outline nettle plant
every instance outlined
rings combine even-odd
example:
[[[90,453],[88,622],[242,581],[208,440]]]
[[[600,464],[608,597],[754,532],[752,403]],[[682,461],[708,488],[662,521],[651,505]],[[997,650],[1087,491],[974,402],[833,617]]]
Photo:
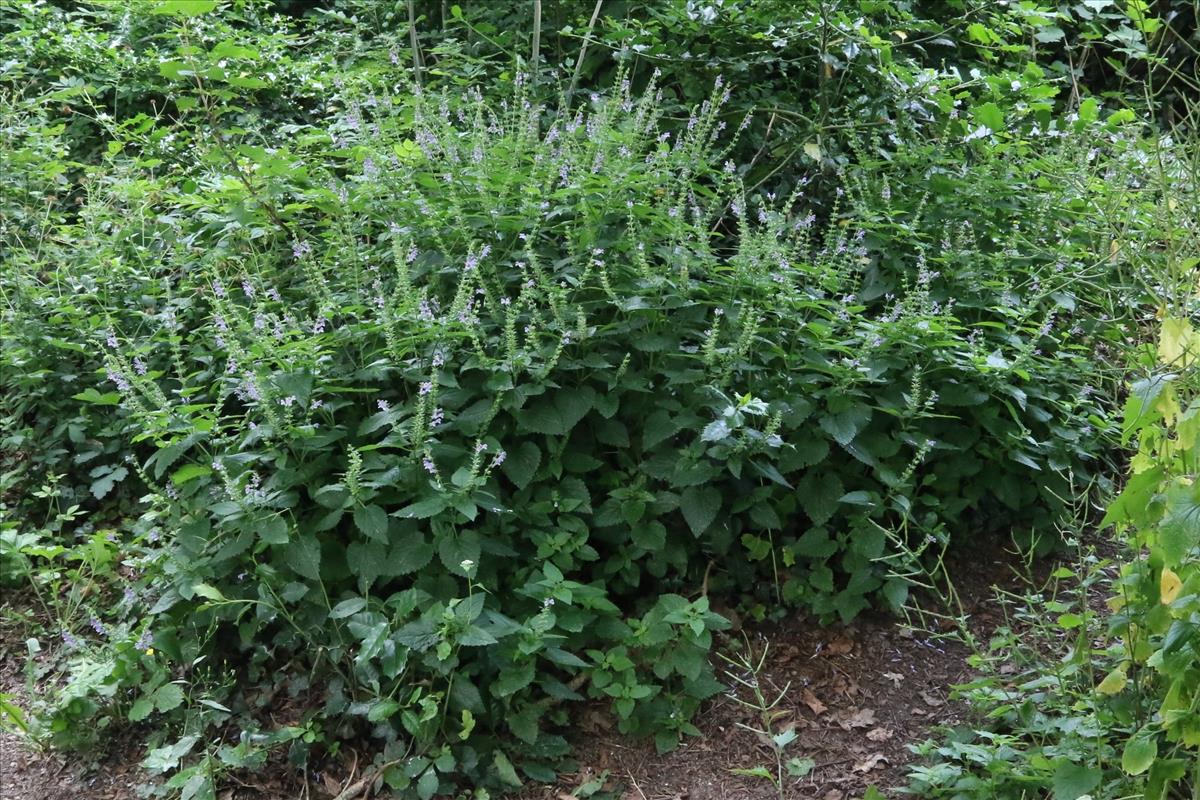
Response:
[[[858,190],[831,211],[810,207],[801,187],[787,199],[748,193],[725,154],[737,138],[718,118],[727,90],[720,85],[677,135],[660,132],[656,88],[634,95],[626,82],[577,108],[549,109],[528,100],[522,80],[500,101],[393,87],[362,77],[342,84],[327,126],[261,132],[242,145],[233,97],[199,83],[167,138],[149,116],[87,177],[87,202],[55,232],[16,289],[14,330],[71,341],[93,356],[96,384],[75,399],[118,415],[154,526],[167,532],[155,548],[154,648],[169,660],[237,671],[240,680],[317,697],[330,724],[385,740],[389,784],[427,798],[460,780],[505,785],[548,776],[565,751],[566,700],[606,700],[625,732],[655,734],[660,748],[673,746],[702,700],[721,690],[706,656],[726,621],[709,606],[710,592],[800,603],[823,617],[852,617],[875,599],[900,606],[908,585],[886,571],[889,535],[935,540],[980,513],[1054,511],[1058,473],[1084,467],[1103,413],[1062,364],[1088,365],[1086,337],[1067,327],[1073,272],[1041,253],[1023,260],[996,307],[972,308],[969,327],[946,294],[946,275],[977,256],[998,264],[1029,243],[1022,232],[996,246],[997,231],[940,223],[931,242],[917,223],[868,217]],[[884,241],[903,241],[913,258],[892,291],[862,295]],[[51,334],[21,313],[56,305],[70,309]]]

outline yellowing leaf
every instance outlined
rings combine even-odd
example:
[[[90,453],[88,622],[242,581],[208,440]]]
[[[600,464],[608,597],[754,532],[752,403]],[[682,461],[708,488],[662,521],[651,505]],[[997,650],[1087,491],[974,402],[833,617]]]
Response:
[[[1176,599],[1180,592],[1182,587],[1182,582],[1178,575],[1172,570],[1168,568],[1163,568],[1160,578],[1160,598],[1162,603],[1168,605],[1172,603]]]
[[[1195,361],[1200,353],[1200,337],[1187,319],[1169,317],[1163,319],[1158,346],[1159,359],[1163,364],[1180,369],[1185,368]]]
[[[822,157],[822,151],[819,145],[813,142],[808,142],[803,147],[804,153],[815,161],[820,161]]]
[[[1097,692],[1104,695],[1114,695],[1123,690],[1127,682],[1127,676],[1122,668],[1111,670],[1096,688]]]

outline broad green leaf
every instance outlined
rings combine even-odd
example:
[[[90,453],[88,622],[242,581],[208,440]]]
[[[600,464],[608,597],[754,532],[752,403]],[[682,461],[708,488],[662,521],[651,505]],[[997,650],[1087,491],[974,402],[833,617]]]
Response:
[[[150,8],[150,14],[155,15],[180,16],[196,16],[210,13],[218,7],[218,0],[156,0]]]
[[[1100,769],[1062,759],[1058,764],[1052,778],[1054,800],[1077,800],[1090,792],[1098,786],[1102,778],[1102,773]]]
[[[506,459],[501,467],[504,474],[520,489],[525,488],[532,480],[541,462],[541,451],[535,443],[526,440],[516,447],[508,450]]]
[[[1148,770],[1155,761],[1158,754],[1158,746],[1157,737],[1153,731],[1137,733],[1127,742],[1122,755],[1122,768],[1128,775],[1139,775]]]
[[[827,470],[810,469],[797,485],[797,496],[802,507],[814,525],[820,526],[830,519],[837,510],[839,499],[845,494],[843,485],[835,472]]]
[[[388,529],[388,515],[381,507],[373,505],[359,506],[355,508],[353,516],[356,527],[367,537],[382,542],[386,542]]]
[[[993,102],[987,102],[972,108],[972,114],[976,121],[994,132],[1000,132],[1005,130],[1005,119],[1003,111]]]
[[[320,544],[312,534],[306,534],[294,538],[283,548],[284,560],[289,567],[300,576],[316,581],[320,580],[321,552]]]
[[[340,602],[332,608],[329,615],[331,619],[343,619],[357,613],[366,607],[367,601],[363,598],[351,598]]]
[[[713,523],[722,504],[721,494],[716,488],[693,486],[686,489],[681,496],[680,509],[694,536],[700,536]]]

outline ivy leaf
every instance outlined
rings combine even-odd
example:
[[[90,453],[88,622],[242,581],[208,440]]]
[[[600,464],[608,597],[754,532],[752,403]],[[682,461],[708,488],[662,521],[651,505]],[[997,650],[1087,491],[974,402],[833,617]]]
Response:
[[[681,498],[680,508],[694,536],[700,536],[714,521],[722,503],[721,494],[716,488],[707,487],[691,486],[684,491]]]

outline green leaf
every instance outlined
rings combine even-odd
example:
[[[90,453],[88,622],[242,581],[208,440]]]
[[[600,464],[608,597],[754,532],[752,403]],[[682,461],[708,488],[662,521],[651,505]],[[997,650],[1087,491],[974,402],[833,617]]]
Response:
[[[418,797],[422,800],[430,800],[438,790],[440,782],[434,769],[430,767],[423,773],[418,782],[417,787]]]
[[[972,114],[976,122],[985,126],[994,132],[1000,132],[1005,130],[1005,119],[1003,111],[994,103],[988,102],[977,106],[973,107]]]
[[[160,712],[167,712],[173,710],[183,704],[185,697],[183,690],[179,685],[172,683],[162,685],[153,693],[153,705]]]
[[[501,468],[504,474],[520,489],[524,489],[532,480],[541,462],[541,452],[537,445],[530,441],[526,441],[507,452],[507,457]]]
[[[819,471],[809,470],[798,484],[797,489],[798,498],[802,508],[816,526],[822,525],[831,518],[837,509],[840,498],[845,494],[843,485],[836,473],[826,470]]]
[[[1098,786],[1102,778],[1102,773],[1100,769],[1090,767],[1064,760],[1059,762],[1053,775],[1053,786],[1054,800],[1076,800]]]
[[[709,487],[692,486],[684,491],[681,498],[680,508],[694,536],[700,536],[714,521],[722,505],[721,493],[716,489]]]
[[[503,669],[498,677],[493,683],[491,687],[492,694],[497,697],[506,697],[526,687],[532,682],[535,673],[533,661],[527,661],[522,663],[508,666]]]
[[[871,410],[864,406],[856,406],[835,414],[827,414],[820,419],[819,424],[822,429],[837,442],[844,446],[850,443],[864,426],[869,422],[871,415]]]
[[[383,544],[376,542],[351,542],[347,547],[346,555],[347,565],[350,571],[358,580],[358,584],[361,591],[366,592],[375,579],[384,574],[387,557],[387,551]]]
[[[589,386],[574,388],[565,388],[554,391],[552,396],[539,398],[526,409],[517,412],[516,417],[523,428],[538,433],[549,435],[566,435],[592,409],[596,393]]]
[[[120,394],[116,392],[102,393],[98,392],[95,388],[89,388],[83,392],[73,396],[73,399],[98,405],[115,406],[119,404],[120,400]]]
[[[263,522],[258,528],[258,535],[265,543],[275,545],[284,545],[290,540],[287,521],[282,516],[274,516]]]
[[[315,581],[320,579],[321,551],[320,544],[311,533],[294,538],[284,547],[283,554],[284,562],[295,572],[301,576]]]
[[[212,470],[208,465],[194,464],[189,464],[180,468],[173,473],[171,477],[172,483],[178,487],[196,478],[212,474]]]
[[[522,783],[508,757],[501,751],[497,750],[494,755],[493,762],[500,780],[507,785],[514,787],[520,787]]]
[[[1148,770],[1157,758],[1158,750],[1157,736],[1152,731],[1137,733],[1127,742],[1122,755],[1122,768],[1128,775],[1139,775]]]
[[[642,447],[643,451],[649,450],[676,433],[680,428],[675,418],[662,409],[651,414],[646,418],[642,433]]]
[[[441,495],[431,495],[396,512],[397,517],[406,518],[425,519],[435,516],[449,507],[449,502]]]
[[[356,598],[351,598],[340,602],[332,608],[329,615],[331,619],[340,619],[351,616],[357,613],[367,606],[367,601],[363,598],[360,597]]]
[[[481,550],[481,546],[478,534],[473,531],[464,531],[456,535],[446,535],[438,542],[438,554],[443,564],[447,570],[457,575],[464,575],[463,562],[470,561],[477,565],[479,561]]]
[[[152,696],[143,696],[133,703],[128,713],[128,720],[136,722],[146,719],[153,710],[154,706],[154,702]]]
[[[206,583],[198,583],[193,586],[193,590],[196,595],[215,602],[220,602],[226,599],[222,593],[216,588]]]
[[[353,516],[356,527],[368,538],[383,542],[387,542],[388,520],[388,514],[381,508],[374,504],[356,507]]]
[[[157,0],[150,8],[151,15],[180,16],[195,16],[209,13],[217,8],[218,0]]]
[[[413,530],[394,538],[386,560],[379,564],[379,574],[390,576],[402,576],[424,568],[433,558],[434,548],[426,539],[425,535],[420,530]]]

